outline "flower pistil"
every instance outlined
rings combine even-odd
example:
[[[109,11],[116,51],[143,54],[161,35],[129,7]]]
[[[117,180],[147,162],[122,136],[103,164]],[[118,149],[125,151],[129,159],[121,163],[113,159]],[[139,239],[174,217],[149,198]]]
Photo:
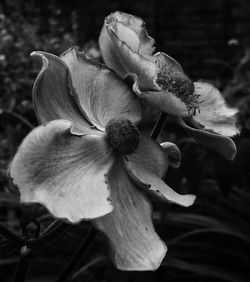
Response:
[[[126,118],[123,117],[119,118],[114,118],[109,121],[105,128],[109,142],[112,148],[117,152],[123,155],[127,155],[131,154],[135,151],[139,144],[140,138],[139,130],[138,130],[137,126],[128,119]]]
[[[194,84],[190,78],[183,72],[174,69],[168,68],[162,68],[157,74],[155,82],[164,90],[171,93],[180,99],[187,105],[188,109],[190,115],[195,115],[195,114],[198,109],[199,112],[199,95],[194,93]]]

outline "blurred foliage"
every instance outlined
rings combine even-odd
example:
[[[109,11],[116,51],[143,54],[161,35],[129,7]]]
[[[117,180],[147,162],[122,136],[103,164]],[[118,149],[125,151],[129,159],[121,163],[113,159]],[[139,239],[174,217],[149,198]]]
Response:
[[[75,44],[71,33],[65,31],[64,27],[60,26],[59,22],[55,20],[60,10],[56,10],[51,7],[52,15],[46,19],[46,35],[43,31],[45,23],[40,21],[39,12],[32,5],[32,17],[30,18],[25,15],[30,11],[28,6],[23,12],[18,5],[17,1],[14,2],[8,6],[8,13],[4,15],[4,6],[0,6],[0,34],[1,38],[0,45],[0,124],[1,143],[0,150],[0,181],[1,187],[6,186],[6,159],[8,163],[15,152],[17,146],[26,134],[36,125],[36,121],[31,100],[31,91],[34,79],[39,69],[38,66],[35,67],[30,57],[30,53],[35,50],[42,50],[58,54]]]
[[[87,260],[83,259],[77,268],[70,281],[109,281],[113,282],[189,281],[228,281],[237,282],[250,281],[249,259],[250,247],[250,210],[250,141],[249,137],[250,123],[250,47],[246,45],[241,59],[236,62],[219,62],[224,69],[229,69],[212,81],[222,89],[229,104],[240,107],[239,123],[243,130],[241,137],[234,138],[238,148],[238,154],[234,162],[228,162],[216,154],[201,147],[172,124],[168,123],[160,139],[177,143],[182,152],[182,166],[177,170],[170,170],[167,176],[168,183],[180,192],[194,192],[199,196],[195,206],[187,209],[161,203],[154,199],[154,218],[157,231],[167,244],[169,251],[160,269],[153,273],[122,272],[115,269],[109,260],[107,242],[100,233]],[[17,192],[8,180],[7,169],[10,161],[23,137],[37,124],[33,110],[31,98],[31,91],[34,79],[39,69],[31,60],[29,54],[36,49],[59,54],[76,43],[77,21],[73,18],[70,28],[66,22],[64,26],[59,19],[63,13],[53,1],[49,2],[52,6],[47,8],[50,12],[49,16],[41,19],[40,6],[35,5],[20,7],[17,1],[4,1],[5,5],[0,5],[0,172],[0,222],[16,233],[20,233],[19,222],[28,215],[40,221],[42,232],[53,219],[41,205],[21,206]],[[71,226],[53,245],[45,246],[33,259],[28,281],[46,282],[53,281],[69,260],[90,228],[88,223]],[[0,277],[3,282],[11,281],[20,252],[10,243],[0,236]],[[89,42],[83,47],[93,58],[100,59],[100,54],[96,42]],[[158,113],[146,110],[150,115],[143,125],[143,130],[149,132]],[[238,52],[234,58],[239,56]],[[218,68],[214,66],[213,71]]]

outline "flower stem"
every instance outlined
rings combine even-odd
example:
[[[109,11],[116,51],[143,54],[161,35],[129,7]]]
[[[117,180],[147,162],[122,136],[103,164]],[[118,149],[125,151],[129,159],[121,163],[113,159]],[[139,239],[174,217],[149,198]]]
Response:
[[[37,250],[41,249],[48,244],[52,242],[70,226],[64,222],[60,220],[55,220],[43,233],[41,237],[33,239],[26,240],[21,238],[12,232],[7,229],[7,228],[0,224],[0,235],[4,236],[7,239],[18,248],[21,248],[21,253],[19,261],[16,272],[14,278],[13,282],[24,282],[30,265],[32,261],[32,254]],[[89,239],[87,238],[86,242]]]
[[[32,258],[30,252],[30,250],[25,246],[21,248],[21,254],[17,268],[16,272],[15,273],[14,280],[12,281],[17,282],[24,282],[26,279],[27,274],[31,263],[32,262]]]
[[[36,249],[40,249],[48,244],[52,242],[69,227],[69,224],[66,223],[60,220],[55,220],[43,233],[39,238],[35,239],[30,239],[26,244],[27,247],[32,248],[32,250]]]
[[[24,124],[31,129],[33,129],[35,126],[32,124],[25,118],[19,114],[14,112],[10,110],[3,112],[10,115],[11,115],[16,118],[18,119]]]
[[[92,228],[85,239],[84,240],[75,254],[69,263],[60,275],[56,281],[57,282],[62,282],[67,281],[67,279],[70,275],[74,269],[75,267],[79,262],[82,257],[86,254],[89,248],[92,244],[98,232],[95,228],[92,227]]]
[[[162,112],[159,115],[158,119],[150,135],[151,138],[155,140],[156,140],[160,133],[163,127],[164,127],[167,120],[168,115],[166,113]]]

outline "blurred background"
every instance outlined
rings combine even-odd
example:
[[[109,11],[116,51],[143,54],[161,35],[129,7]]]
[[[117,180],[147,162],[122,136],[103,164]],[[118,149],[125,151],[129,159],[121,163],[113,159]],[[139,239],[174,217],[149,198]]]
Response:
[[[22,226],[26,224],[31,234],[36,228],[31,222],[39,222],[42,231],[54,220],[41,205],[20,206],[18,192],[8,179],[7,170],[10,162],[23,138],[37,123],[32,105],[31,94],[34,80],[39,70],[39,66],[33,63],[29,55],[33,50],[44,50],[58,55],[74,44],[96,59],[101,60],[97,41],[105,17],[114,11],[118,10],[142,17],[146,23],[149,34],[156,39],[156,50],[167,53],[176,59],[193,80],[201,80],[208,81],[220,89],[229,104],[239,108],[239,125],[242,129],[242,133],[234,139],[238,149],[237,158],[232,162],[227,161],[217,154],[202,147],[171,123],[167,124],[161,135],[161,140],[176,142],[182,153],[182,164],[178,170],[169,170],[167,177],[168,184],[179,192],[191,192],[197,194],[198,199],[194,206],[188,209],[164,204],[153,198],[154,210],[154,221],[157,232],[167,244],[169,251],[160,268],[154,272],[139,273],[117,271],[108,258],[108,244],[103,235],[99,233],[95,244],[87,258],[81,260],[69,281],[102,282],[115,282],[190,281],[197,282],[216,281],[245,282],[250,281],[250,112],[250,2],[246,0],[211,0],[207,1],[193,0],[186,1],[182,0],[91,0],[87,1],[45,0],[41,1],[29,0],[1,0],[0,5],[0,223],[17,234],[21,235]],[[90,224],[85,222],[70,227],[51,244],[43,247],[33,258],[27,281],[38,282],[56,281],[55,279],[77,249],[90,228]],[[0,281],[11,281],[19,258],[19,250],[0,235]],[[150,119],[146,120],[143,129],[147,133],[151,130],[158,113],[150,111]]]

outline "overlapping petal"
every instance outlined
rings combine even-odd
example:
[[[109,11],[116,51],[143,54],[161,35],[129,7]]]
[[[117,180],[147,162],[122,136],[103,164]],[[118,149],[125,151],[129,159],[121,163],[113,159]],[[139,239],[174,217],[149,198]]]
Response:
[[[132,82],[132,88],[135,93],[148,104],[162,111],[174,116],[181,117],[186,117],[193,116],[199,126],[198,131],[207,130],[203,135],[203,137],[208,135],[207,131],[212,131],[227,136],[233,136],[239,133],[236,123],[236,119],[237,109],[231,108],[227,106],[223,97],[216,88],[206,83],[193,83],[184,72],[180,64],[168,55],[160,52],[153,55],[154,40],[148,36],[143,21],[135,16],[119,12],[115,12],[106,18],[99,40],[100,47],[102,52],[105,63],[118,73],[122,77]],[[144,52],[140,51],[140,46],[143,37],[147,43],[149,52]],[[224,151],[222,154],[227,155]],[[219,145],[216,150],[220,147]]]
[[[142,271],[147,270],[154,270],[159,267],[168,249],[155,232],[152,222],[151,206],[148,199],[143,193],[131,180],[119,161],[117,161],[108,175],[108,180],[111,190],[111,196],[113,200],[114,209],[112,213],[99,218],[93,221],[97,228],[103,231],[109,239],[111,246],[111,257],[115,265],[122,270],[138,270]]]
[[[43,203],[54,216],[67,219],[72,222],[77,222],[82,219],[92,219],[106,214],[111,212],[113,208],[110,199],[110,193],[109,186],[106,180],[106,176],[114,160],[111,150],[107,143],[105,134],[95,131],[95,133],[82,136],[75,136],[70,133],[71,122],[64,120],[56,120],[48,123],[46,126],[40,126],[36,128],[25,138],[13,160],[10,167],[10,175],[13,179],[14,183],[18,186],[21,194],[21,201],[26,203],[31,202]]]
[[[90,125],[85,120],[74,101],[72,96],[70,94],[70,90],[68,85],[69,77],[69,72],[66,65],[57,56],[44,52],[38,51],[31,54],[32,57],[42,60],[42,68],[34,84],[33,91],[33,101],[36,114],[40,123],[45,123],[57,119],[66,119],[72,122],[71,132],[73,133],[82,135],[90,131]]]
[[[76,101],[86,118],[98,128],[104,130],[105,126],[110,119],[120,117],[124,117],[136,123],[141,119],[141,106],[140,102],[126,84],[111,71],[104,66],[97,63],[90,59],[83,53],[78,52],[75,48],[71,48],[63,54],[62,53],[61,58],[69,68],[72,82],[71,89]]]
[[[55,217],[67,219],[71,222],[77,222],[83,219],[92,220],[93,224],[107,235],[112,247],[112,258],[116,266],[123,270],[154,270],[159,267],[168,249],[155,232],[151,216],[151,206],[145,193],[149,191],[169,201],[185,206],[193,204],[195,196],[178,194],[162,180],[166,173],[169,165],[177,167],[180,161],[179,150],[170,143],[161,146],[149,138],[141,136],[139,145],[133,154],[122,157],[111,149],[107,134],[103,132],[110,120],[123,117],[135,123],[141,120],[141,104],[125,82],[104,66],[94,62],[83,53],[72,48],[62,54],[60,58],[45,52],[34,52],[33,56],[42,58],[43,66],[34,85],[33,95],[36,112],[41,123],[47,124],[36,128],[25,138],[13,160],[10,167],[10,175],[20,190],[22,203],[34,202],[43,204]],[[183,72],[182,68],[175,60],[163,53],[152,54],[154,50],[154,40],[147,34],[144,23],[141,19],[117,11],[105,22],[99,39],[104,59],[108,66],[115,71],[124,79],[129,77],[133,79],[135,92],[147,101],[151,99],[151,104],[160,105],[174,114],[177,108],[183,117],[189,115],[189,111],[185,103],[175,95],[164,90],[157,82],[159,70],[168,68],[174,72]]]
[[[164,149],[168,156],[169,160],[169,165],[173,167],[174,168],[178,168],[180,166],[181,162],[181,153],[179,149],[174,143],[168,142],[165,142],[161,143],[162,148]]]
[[[179,98],[173,94],[164,90],[160,91],[145,91],[141,93],[140,98],[142,99],[151,106],[163,112],[173,115],[184,117],[190,116],[190,112],[188,109],[187,105]]]
[[[123,79],[130,74],[133,78],[137,77],[134,81],[138,83],[139,89],[136,93],[146,90],[161,90],[161,88],[156,81],[159,72],[166,69],[173,71],[183,72],[183,70],[179,63],[166,54],[159,52],[153,55],[155,42],[153,38],[147,35],[145,24],[141,18],[128,14],[120,12],[115,12],[108,16],[105,20],[99,39],[99,43],[103,58],[106,64],[112,69]]]
[[[117,34],[113,25],[104,24],[99,39],[99,43],[103,58],[107,66],[115,71],[120,77],[124,79],[128,74],[133,73],[138,76],[138,81],[140,89],[159,90],[159,87],[155,84],[154,79],[156,75],[157,69],[156,65],[150,57],[146,57],[132,49],[128,44],[118,37],[119,33]]]
[[[139,52],[140,45],[140,41],[137,35],[132,29],[128,27],[123,23],[116,20],[112,22],[112,19],[109,25],[109,26],[120,40],[126,43],[130,48],[136,52]]]
[[[138,147],[134,153],[130,155],[126,156],[126,159],[124,159],[124,164],[128,172],[132,179],[136,182],[138,186],[151,192],[161,197],[162,198],[174,203],[185,206],[189,206],[193,204],[195,197],[194,195],[181,195],[177,193],[171,188],[161,179],[167,171],[169,160],[167,155],[163,148],[158,144],[152,140],[146,137],[141,137],[140,143]]]
[[[113,21],[117,24],[123,24],[124,26],[123,33],[121,30],[118,35],[118,36],[122,41],[127,42],[131,41],[131,35],[129,39],[127,34],[132,34],[129,32],[133,31],[136,35],[138,40],[134,39],[134,40],[139,41],[138,47],[136,48],[135,49],[135,44],[128,44],[132,49],[139,52],[140,54],[145,55],[152,55],[155,49],[154,45],[155,43],[154,39],[148,35],[146,28],[145,22],[140,18],[123,12],[118,11],[116,12],[111,14],[106,20],[106,24],[108,24]],[[128,39],[130,41],[127,41],[127,37]]]
[[[169,73],[184,73],[180,64],[168,55],[160,52],[152,55],[153,51],[154,40],[148,36],[142,20],[136,17],[125,13],[115,12],[106,18],[99,39],[99,43],[103,58],[106,64],[118,74],[122,79],[129,79],[133,81],[133,91],[142,99],[151,105],[156,107],[170,114],[176,114],[179,116],[190,116],[190,106],[186,103],[175,93],[163,88],[159,81],[162,81],[163,77]],[[143,45],[148,46],[150,52],[140,52],[140,44]]]
[[[183,68],[182,67],[175,59],[168,55],[162,52],[159,52],[155,54],[154,55],[155,62],[160,71],[161,70],[168,69],[168,70],[178,72],[183,72]]]
[[[203,129],[199,129],[188,126],[181,118],[177,118],[173,120],[182,127],[186,132],[188,134],[192,137],[198,142],[208,148],[222,155],[229,160],[233,160],[235,158],[237,151],[236,146],[232,139],[228,137],[208,131]]]
[[[218,89],[217,89],[212,85],[207,83],[197,82],[193,84],[195,84],[195,93],[199,95],[199,111],[197,111],[194,117],[197,121],[207,129],[226,136],[233,136],[239,134],[239,130],[236,125],[236,115],[239,111],[235,108],[229,108],[226,104],[224,99]]]

